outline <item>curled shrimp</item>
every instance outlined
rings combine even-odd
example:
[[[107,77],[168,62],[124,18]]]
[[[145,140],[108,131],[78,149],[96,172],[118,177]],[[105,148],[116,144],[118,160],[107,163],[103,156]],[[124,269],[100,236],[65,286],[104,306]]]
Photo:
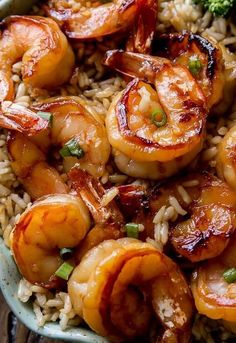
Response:
[[[142,9],[143,5],[146,6],[146,1],[140,0],[115,0],[105,4],[100,0],[95,3],[91,8],[79,9],[65,7],[65,2],[51,0],[46,8],[48,15],[58,22],[62,29],[69,38],[78,39],[86,39],[97,38],[113,34],[127,29],[134,21]],[[156,8],[156,4],[151,0],[151,2]]]
[[[221,254],[228,244],[233,233],[236,227],[236,216],[235,212],[236,206],[236,197],[233,191],[224,182],[207,172],[191,174],[176,181],[167,184],[152,190],[149,199],[149,214],[146,212],[137,216],[136,221],[144,224],[146,229],[146,235],[150,237],[154,236],[154,228],[153,219],[156,213],[164,206],[169,207],[171,199],[177,199],[181,207],[181,212],[184,217],[177,220],[170,226],[170,241],[174,248],[177,252],[191,261],[196,262],[215,257]],[[193,180],[193,186],[189,186],[185,189],[187,193],[187,198],[181,195],[181,190],[186,182],[191,184]]]
[[[126,342],[130,340],[134,341],[146,337],[149,333],[153,315],[157,316],[160,322],[158,326],[159,334],[163,335],[159,342],[166,342],[165,338],[169,335],[177,342],[187,342],[189,338],[189,327],[193,311],[192,300],[188,286],[179,268],[173,261],[150,245],[131,238],[124,238],[117,240],[107,240],[88,252],[73,272],[68,283],[68,290],[74,309],[94,331],[114,342]]]
[[[13,106],[9,106],[7,112],[2,114],[7,120],[11,117],[11,123],[4,124],[0,117],[0,122],[2,126],[26,133],[28,137],[24,136],[20,133],[11,132],[8,141],[8,150],[12,159],[12,166],[14,171],[21,181],[29,193],[34,199],[44,195],[52,193],[54,185],[56,190],[60,190],[60,193],[64,193],[62,184],[58,173],[46,163],[47,158],[46,154],[53,145],[62,148],[65,144],[73,139],[83,152],[83,156],[79,158],[71,156],[65,156],[63,160],[66,172],[76,163],[83,169],[98,177],[104,173],[105,166],[110,154],[110,146],[106,136],[106,131],[104,126],[99,117],[90,112],[83,101],[77,97],[59,97],[34,106],[31,111],[29,110],[21,112]],[[42,126],[42,131],[35,131],[35,121],[38,111],[49,112],[52,116],[52,121],[51,126],[46,129]],[[48,175],[48,179],[45,179],[43,169]],[[13,124],[15,121],[18,125],[17,129]]]
[[[218,149],[216,159],[216,167],[218,176],[223,180],[227,182],[230,187],[235,190],[236,190],[236,127],[232,127],[227,133],[222,140],[218,146]]]
[[[22,77],[24,82],[33,87],[44,88],[55,87],[67,81],[71,75],[74,64],[74,54],[66,38],[57,25],[52,19],[35,16],[10,16],[1,22],[0,31],[1,29],[0,46],[0,101],[5,100],[12,100],[14,96],[14,91],[13,82],[11,79],[12,73],[11,69],[13,64],[22,58]]]
[[[60,255],[60,249],[65,248],[72,248],[79,244],[86,234],[90,226],[90,217],[87,208],[79,197],[67,194],[53,195],[42,198],[33,204],[31,208],[25,211],[21,216],[14,229],[11,239],[11,248],[17,265],[22,275],[29,281],[35,284],[39,284],[48,288],[53,288],[58,286],[59,281],[55,275],[56,271],[64,261]]]
[[[215,44],[214,44],[205,38],[190,32],[185,31],[181,33],[165,34],[155,39],[153,43],[153,54],[171,59],[174,63],[186,66],[191,72],[191,63],[198,63],[198,69],[192,67],[192,73],[203,92],[206,98],[208,107],[210,108],[221,100],[223,93],[224,83],[225,85],[224,68],[221,48]]]
[[[201,148],[203,140],[207,111],[205,97],[201,89],[190,73],[185,67],[173,64],[166,59],[131,53],[116,50],[107,52],[105,64],[127,75],[140,78],[130,82],[125,90],[114,99],[109,109],[106,119],[108,138],[117,156],[118,166],[123,172],[122,162],[118,161],[119,156],[124,154],[128,161],[125,170],[128,175],[135,176],[133,170],[139,165],[138,172],[140,177],[159,178],[169,176],[177,169],[186,165],[190,160],[194,158]],[[155,84],[156,91],[148,84],[139,79]],[[172,166],[174,160],[179,167]],[[156,113],[158,117],[153,117],[152,113]],[[170,171],[167,167],[171,161]],[[160,172],[164,168],[164,173]],[[150,167],[150,173],[147,172]]]
[[[226,321],[226,325],[230,327],[236,322],[236,302],[235,283],[227,283],[223,276],[224,272],[231,268],[235,268],[236,258],[235,249],[236,239],[236,235],[234,234],[228,246],[222,254],[214,259],[205,262],[198,267],[193,274],[191,287],[198,312],[205,315],[210,318],[215,319],[222,319]]]

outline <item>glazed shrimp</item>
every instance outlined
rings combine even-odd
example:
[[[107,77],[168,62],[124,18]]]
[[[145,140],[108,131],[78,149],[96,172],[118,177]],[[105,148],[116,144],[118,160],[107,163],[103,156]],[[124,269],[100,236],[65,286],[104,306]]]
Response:
[[[152,319],[155,314],[160,322],[158,326],[160,336],[164,334],[158,342],[166,342],[166,336],[171,335],[174,342],[188,342],[189,336],[189,327],[193,311],[192,300],[188,286],[179,268],[173,261],[150,245],[131,238],[115,240],[107,240],[88,252],[73,272],[68,283],[68,291],[72,301],[74,309],[94,331],[114,342],[138,341],[138,337],[144,339],[149,333]],[[164,310],[168,307],[168,311]]]
[[[135,22],[133,26],[133,30],[128,39],[126,46],[126,51],[129,51],[139,53],[146,54],[150,53],[151,47],[156,30],[157,17],[158,7],[158,2],[155,0],[144,0],[141,5],[139,13]]]
[[[146,229],[145,237],[154,237],[154,229],[153,218],[162,206],[170,206],[170,199],[177,199],[182,209],[183,213],[187,215],[181,219],[176,220],[170,227],[170,241],[176,251],[183,256],[193,262],[197,262],[220,255],[229,243],[230,239],[236,228],[236,197],[233,191],[225,183],[214,176],[206,172],[191,174],[178,180],[156,188],[151,191],[151,196],[149,196],[149,212],[141,213],[137,216],[135,222],[143,223]],[[192,186],[185,188],[188,195],[186,201],[181,194],[180,189],[183,184],[194,181]]]
[[[229,270],[231,268],[235,268],[236,258],[235,251],[236,235],[234,234],[223,254],[216,258],[210,261],[207,261],[199,266],[193,274],[192,281],[192,286],[191,286],[195,302],[198,312],[207,316],[213,319],[222,319],[226,321],[226,325],[231,328],[236,321],[236,306],[235,283],[227,283],[223,275],[225,271]]]
[[[105,240],[112,239],[116,239],[124,237],[124,232],[123,228],[124,224],[124,218],[114,199],[105,206],[103,205],[102,200],[106,193],[106,192],[101,183],[86,172],[76,167],[73,167],[68,174],[68,177],[71,189],[78,194],[84,202],[92,215],[95,225],[88,233],[85,238],[77,248],[74,255],[76,263],[79,263],[81,259],[89,250]]]
[[[179,64],[187,67],[195,78],[202,90],[206,98],[208,107],[210,108],[221,100],[223,94],[223,90],[225,82],[223,58],[222,57],[222,52],[219,46],[200,36],[189,32],[184,31],[183,33],[165,34],[155,39],[153,43],[153,54],[171,59],[175,64]]]
[[[201,149],[204,136],[204,132],[207,113],[205,98],[201,89],[190,73],[185,67],[174,65],[168,60],[139,54],[127,53],[117,50],[106,53],[105,64],[127,75],[139,78],[132,81],[128,84],[127,88],[114,99],[109,109],[106,119],[106,126],[110,143],[114,149],[115,160],[119,169],[132,176],[157,179],[172,175],[177,170],[187,165]],[[138,80],[141,79],[155,85],[156,92],[150,85]]]
[[[60,256],[60,249],[65,248],[72,248],[79,244],[86,234],[90,226],[90,217],[87,208],[79,197],[67,194],[53,195],[43,198],[33,204],[31,208],[25,211],[21,216],[14,229],[11,239],[11,248],[17,265],[22,275],[29,281],[35,284],[39,284],[48,288],[54,288],[61,284],[55,275],[56,270],[62,265],[63,260]]]
[[[232,127],[227,133],[222,140],[219,145],[218,148],[216,160],[216,167],[218,176],[223,180],[227,182],[230,187],[235,190],[236,190],[236,127]]]
[[[39,104],[26,113],[17,111],[15,106],[9,106],[4,116],[11,117],[11,123],[2,124],[2,126],[15,130],[14,122],[18,124],[17,130],[28,134],[29,138],[19,133],[10,132],[8,143],[8,150],[12,160],[12,166],[14,171],[30,195],[35,199],[46,194],[57,193],[64,193],[66,188],[56,170],[47,164],[47,152],[53,145],[61,148],[73,139],[78,149],[84,153],[77,156],[65,156],[63,159],[65,171],[69,170],[76,162],[83,169],[98,177],[104,173],[105,166],[110,154],[110,146],[106,136],[105,127],[98,117],[89,112],[85,104],[80,98],[74,97],[62,97],[51,99],[44,103]],[[42,131],[31,137],[35,132],[35,121],[38,111],[48,111],[52,116],[52,121],[51,126],[46,129],[42,127]],[[43,170],[47,173],[48,178],[45,178]]]
[[[13,82],[11,79],[12,73],[11,69],[13,64],[22,58],[22,77],[24,82],[32,87],[43,88],[48,88],[60,85],[68,80],[71,75],[74,64],[74,54],[66,38],[57,25],[52,19],[35,16],[10,16],[1,22],[0,28],[1,32],[0,43],[0,101],[7,99],[11,101],[14,97],[14,91]]]
[[[77,9],[69,6],[65,7],[65,2],[51,0],[46,8],[48,15],[58,22],[62,29],[69,38],[80,40],[97,38],[113,34],[125,30],[132,25],[139,13],[146,4],[146,1],[142,0],[115,0],[105,4],[100,0],[94,3],[91,8]],[[156,4],[151,0],[151,2],[156,8]],[[82,0],[80,4],[84,4]]]

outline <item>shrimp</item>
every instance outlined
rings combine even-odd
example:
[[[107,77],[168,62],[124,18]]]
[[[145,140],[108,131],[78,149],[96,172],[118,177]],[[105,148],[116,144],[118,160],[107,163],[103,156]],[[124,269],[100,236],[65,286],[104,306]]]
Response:
[[[177,253],[180,254],[192,262],[196,262],[215,257],[221,254],[227,246],[236,227],[236,196],[232,190],[224,182],[207,172],[191,174],[176,181],[170,182],[166,185],[158,186],[152,190],[149,196],[149,211],[144,213],[140,212],[136,217],[135,221],[144,224],[146,231],[142,235],[154,237],[154,229],[153,218],[162,206],[169,206],[170,199],[176,198],[186,215],[183,219],[179,219],[172,224],[170,228],[170,241]],[[194,181],[194,185],[186,188],[188,196],[188,201],[181,196],[180,188],[183,184]]]
[[[216,159],[216,167],[218,176],[223,180],[228,183],[228,184],[232,189],[236,190],[236,127],[232,127],[227,133],[222,140],[218,146],[218,149]]]
[[[114,199],[105,206],[102,204],[102,200],[106,192],[101,183],[86,172],[76,167],[73,167],[68,174],[69,181],[71,189],[75,191],[81,198],[84,202],[92,215],[95,225],[88,233],[85,238],[77,248],[76,248],[74,256],[77,263],[79,263],[81,259],[86,253],[87,251],[96,246],[103,241],[109,239],[116,239],[124,237],[123,227],[124,225],[124,219]]]
[[[32,107],[33,113],[28,110],[27,117],[24,113],[15,110],[15,107],[9,106],[7,112],[7,120],[10,112],[11,121],[15,121],[18,125],[19,132],[27,132],[28,137],[24,136],[20,133],[11,132],[8,141],[8,150],[12,160],[12,166],[14,171],[30,195],[35,199],[43,195],[50,194],[53,189],[58,193],[64,193],[62,183],[57,172],[52,169],[46,162],[46,154],[51,146],[57,146],[62,147],[73,139],[77,147],[84,153],[77,156],[65,156],[63,161],[66,172],[77,163],[83,169],[98,177],[104,173],[105,165],[108,160],[110,153],[110,146],[106,136],[105,128],[99,117],[90,112],[84,101],[77,97],[58,97],[60,98],[50,99],[45,102]],[[52,125],[46,129],[44,127],[40,133],[38,130],[36,135],[32,136],[35,132],[35,117],[38,111],[49,112],[52,116]],[[47,180],[43,173],[44,168],[48,176]],[[6,126],[2,126],[9,128],[9,121]],[[16,129],[11,123],[13,130]]]
[[[24,212],[15,226],[11,239],[11,248],[17,265],[21,273],[26,279],[32,283],[41,285],[48,288],[54,288],[59,286],[60,282],[55,275],[56,270],[62,265],[63,261],[60,255],[60,249],[65,248],[72,248],[78,245],[85,236],[90,226],[90,218],[88,210],[82,201],[79,197],[67,194],[61,194],[57,195],[52,195],[42,198],[33,204],[32,207]]]
[[[190,73],[185,67],[174,65],[166,59],[131,53],[116,50],[107,52],[105,64],[127,75],[140,78],[130,82],[124,91],[116,96],[109,109],[106,119],[106,126],[110,143],[115,150],[114,154],[120,156],[116,160],[118,167],[125,171],[127,175],[158,179],[169,176],[179,168],[183,167],[193,159],[202,147],[204,136],[207,111],[205,97],[201,89]],[[155,84],[156,91],[148,84],[139,79]],[[128,163],[125,168],[125,162],[118,162],[123,159],[124,154]],[[160,171],[164,165],[164,174]],[[137,167],[138,175],[133,170]],[[167,167],[171,161],[170,171]]]
[[[225,81],[223,60],[222,56],[222,52],[219,46],[200,36],[189,32],[185,31],[181,33],[165,34],[155,39],[153,43],[153,54],[171,59],[175,64],[179,64],[187,67],[192,73],[203,92],[206,98],[208,107],[210,108],[222,99]],[[195,66],[197,63],[197,69]]]
[[[125,238],[117,240],[107,240],[91,250],[85,255],[81,262],[74,270],[68,282],[68,290],[75,312],[80,315],[91,328],[99,334],[106,337],[113,342],[137,341],[139,337],[143,339],[149,334],[153,314],[157,316],[160,322],[158,327],[160,335],[165,332],[160,342],[165,342],[165,336],[168,331],[177,342],[187,342],[190,334],[189,329],[193,312],[192,299],[188,286],[179,268],[173,261],[150,245],[131,238]]]
[[[11,165],[14,172],[25,189],[32,199],[37,199],[45,195],[54,194],[65,194],[68,192],[68,188],[57,170],[47,163],[45,154],[32,142],[22,134],[18,132],[11,132],[8,136],[7,143],[8,151],[12,160]]]
[[[113,154],[116,165],[121,172],[133,177],[138,178],[150,179],[155,180],[161,180],[169,177],[176,174],[180,170],[189,165],[194,159],[201,150],[203,141],[191,151],[182,157],[179,157],[171,161],[163,162],[157,162],[159,161],[151,162],[139,162],[135,160],[130,158],[126,155],[121,153],[117,150],[113,149]]]
[[[153,40],[156,30],[157,15],[158,9],[158,4],[156,0],[144,0],[142,6],[140,6],[140,12],[137,16],[137,18],[133,26],[133,30],[128,39],[126,46],[126,51],[136,52],[139,53],[146,54],[150,53]]]
[[[52,18],[58,22],[62,29],[68,37],[79,40],[100,38],[101,37],[113,34],[125,30],[132,25],[134,21],[142,11],[143,7],[146,7],[146,0],[115,0],[105,4],[100,0],[95,3],[89,8],[82,9],[68,8],[70,6],[65,6],[65,1],[60,1],[50,0],[48,6],[45,7],[47,14]],[[150,0],[150,2],[155,8],[157,7],[154,1]],[[151,9],[149,13],[153,13]],[[142,44],[146,44],[143,40]]]
[[[57,25],[52,19],[38,16],[10,16],[1,22],[0,28],[1,32],[0,41],[0,101],[7,100],[12,100],[14,97],[14,91],[13,82],[11,78],[12,74],[11,68],[13,64],[22,58],[22,77],[24,82],[33,87],[44,88],[50,88],[60,85],[68,80],[71,75],[74,64],[74,54],[66,38]]]
[[[229,244],[225,250],[221,255],[210,261],[207,261],[200,265],[193,273],[191,286],[195,302],[198,312],[207,316],[213,319],[222,319],[226,321],[226,325],[231,327],[236,321],[236,302],[235,283],[227,283],[223,276],[224,272],[231,268],[235,268],[236,258],[235,250],[236,238],[236,234],[234,234],[231,239]]]

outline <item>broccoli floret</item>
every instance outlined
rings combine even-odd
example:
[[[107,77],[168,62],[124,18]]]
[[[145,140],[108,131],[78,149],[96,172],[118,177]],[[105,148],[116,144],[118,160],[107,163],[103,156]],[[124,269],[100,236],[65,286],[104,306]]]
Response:
[[[236,0],[194,0],[194,3],[200,4],[204,6],[204,8],[205,8],[212,13],[217,16],[226,16],[232,9],[236,4]]]

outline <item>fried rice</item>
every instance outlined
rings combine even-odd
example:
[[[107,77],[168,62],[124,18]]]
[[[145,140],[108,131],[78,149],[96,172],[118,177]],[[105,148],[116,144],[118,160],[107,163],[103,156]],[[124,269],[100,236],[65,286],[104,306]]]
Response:
[[[126,84],[122,78],[114,74],[110,78],[102,64],[102,57],[107,48],[101,43],[78,43],[75,50],[81,67],[75,71],[69,83],[51,92],[44,90],[29,89],[21,79],[21,62],[15,63],[12,68],[15,91],[15,103],[27,107],[34,103],[55,95],[78,95],[85,99],[97,114],[104,116],[112,101],[119,91],[125,88]],[[159,33],[187,30],[200,34],[209,39],[215,40],[223,47],[225,67],[227,74],[227,82],[231,87],[236,84],[236,56],[234,52],[236,48],[236,27],[231,18],[214,17],[210,12],[204,12],[200,6],[193,4],[192,0],[159,0],[159,8],[157,29]],[[0,232],[6,245],[9,246],[9,238],[12,230],[21,213],[31,204],[30,196],[24,191],[12,170],[10,161],[7,152],[6,142],[7,132],[2,130],[0,134]],[[40,286],[33,285],[24,279],[21,279],[18,290],[18,297],[23,303],[33,298],[33,309],[39,326],[43,326],[48,321],[59,321],[62,331],[71,325],[78,325],[82,320],[74,312],[68,293],[62,292],[53,293]],[[217,147],[225,135],[236,123],[236,103],[233,91],[225,97],[225,103],[216,108],[207,125],[207,133],[203,150],[198,158],[211,168],[215,168],[216,163]],[[168,240],[169,223],[186,214],[176,198],[170,197],[168,206],[163,206],[156,214],[153,221],[155,225],[154,239],[148,238],[147,241],[161,250]],[[220,321],[214,321],[197,314],[192,333],[196,341],[211,343],[217,341],[222,342],[236,339],[231,333],[226,331]],[[103,198],[104,204],[108,204],[117,194],[116,186],[125,182],[128,176],[115,173],[109,167],[101,178],[101,182],[105,184],[108,180],[115,185]],[[191,199],[187,188],[197,184],[198,180],[191,180],[179,186],[178,191],[184,202],[189,203]],[[44,14],[42,10],[35,6],[32,13]],[[228,107],[228,103],[233,103],[229,110],[225,113],[224,108]],[[76,1],[72,1],[71,6],[80,6]],[[136,180],[135,183],[146,183],[148,181]],[[193,169],[199,161],[195,160],[192,164]],[[58,166],[59,171],[62,172],[62,167]],[[144,228],[140,227],[140,231]]]

